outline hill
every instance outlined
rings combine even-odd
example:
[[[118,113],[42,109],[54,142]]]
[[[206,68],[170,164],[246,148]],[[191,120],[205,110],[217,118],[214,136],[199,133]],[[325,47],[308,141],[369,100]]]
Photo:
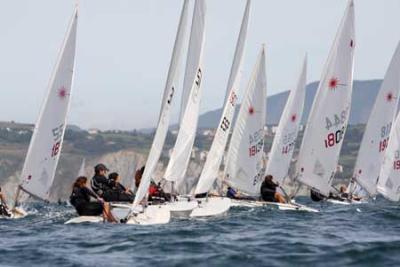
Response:
[[[367,121],[374,102],[382,81],[383,80],[368,80],[366,81],[354,81],[352,104],[349,123],[353,125],[361,124],[365,124]],[[281,93],[270,96],[267,99],[267,125],[274,125],[278,124],[281,115],[289,93],[289,90]],[[215,109],[217,110],[210,111],[203,114],[199,117],[199,128],[214,128],[218,125],[222,111],[222,109]],[[312,103],[318,86],[318,82],[314,82],[307,85],[306,92],[305,108],[302,120],[305,123],[311,108]],[[240,106],[235,107],[239,110]]]

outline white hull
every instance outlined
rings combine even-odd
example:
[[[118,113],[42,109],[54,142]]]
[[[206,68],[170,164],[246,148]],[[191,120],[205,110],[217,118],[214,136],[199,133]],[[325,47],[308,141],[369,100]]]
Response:
[[[247,207],[251,208],[256,207],[261,207],[265,205],[267,203],[265,202],[259,201],[243,200],[235,199],[231,199],[231,207]]]
[[[197,217],[204,217],[219,216],[224,214],[227,213],[230,208],[231,204],[231,199],[222,197],[211,197],[209,198],[197,199],[198,203],[198,207],[197,207],[191,212],[190,217],[194,218]]]
[[[26,217],[28,214],[25,210],[19,207],[16,207],[15,210],[11,211],[10,210],[8,211],[11,215],[10,217],[6,216],[4,216],[0,215],[0,219],[20,219]]]
[[[156,205],[152,206],[149,206],[145,209],[143,213],[140,213],[135,216],[131,218],[127,221],[127,224],[148,225],[151,225],[166,224],[170,222],[171,214],[169,208],[164,205]]]
[[[150,206],[144,209],[144,212],[139,213],[131,217],[127,222],[127,224],[148,225],[167,224],[170,220],[170,212],[168,207],[164,205],[156,205]],[[104,221],[102,216],[79,216],[68,220],[65,224],[89,223],[100,223]],[[117,215],[119,212],[127,214],[128,209],[120,207],[117,211],[113,209],[113,214]]]
[[[269,202],[261,201],[241,200],[232,200],[232,205],[230,206],[237,207],[248,207],[252,208],[257,207],[270,206],[276,208],[280,210],[289,211],[300,211],[315,212],[319,212],[319,210],[300,204],[294,202],[290,203],[285,203]]]
[[[367,201],[362,201],[364,200],[359,201],[353,200],[342,200],[344,201],[340,200],[332,199],[327,199],[326,201],[332,204],[343,205],[351,205],[355,204],[356,205],[368,203]]]
[[[165,203],[164,206],[168,207],[173,218],[189,218],[193,210],[199,206],[198,201],[194,200],[182,198],[176,201],[172,202]]]

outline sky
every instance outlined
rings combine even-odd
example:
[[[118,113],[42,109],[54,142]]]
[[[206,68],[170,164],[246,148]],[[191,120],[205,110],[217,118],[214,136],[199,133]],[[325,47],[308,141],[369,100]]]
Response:
[[[81,0],[78,29],[75,76],[72,103],[68,121],[83,128],[118,129],[125,130],[156,127],[160,106],[183,0]],[[37,118],[74,6],[75,0],[0,0],[0,121],[35,122]],[[347,0],[252,0],[248,37],[244,57],[241,92],[243,92],[261,46],[266,43],[267,81],[267,94],[271,95],[291,89],[297,79],[304,55],[308,53],[308,82],[318,80],[346,6]],[[218,108],[222,106],[236,42],[245,5],[245,0],[207,0],[206,31],[204,58],[203,94],[201,108],[201,113]],[[400,38],[400,0],[355,0],[356,26],[355,79],[381,79],[384,74]],[[172,121],[178,120],[180,98],[176,98]],[[177,96],[182,92],[182,88],[178,88]]]

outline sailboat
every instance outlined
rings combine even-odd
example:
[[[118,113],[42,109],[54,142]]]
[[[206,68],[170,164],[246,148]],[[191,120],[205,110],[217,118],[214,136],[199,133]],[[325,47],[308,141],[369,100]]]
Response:
[[[157,130],[147,159],[146,166],[132,206],[132,210],[138,210],[142,202],[146,198],[151,179],[162,152],[162,151],[167,134],[171,115],[171,110],[174,100],[179,79],[179,63],[183,53],[183,49],[188,21],[188,16],[189,0],[185,0],[182,9],[174,46],[163,97]],[[165,207],[158,207],[159,215],[156,217],[162,220],[152,220],[152,224],[168,223],[170,219],[170,212],[165,210]],[[146,212],[151,206],[150,206],[145,208]],[[160,214],[161,209],[164,215]]]
[[[47,201],[49,200],[49,192],[53,182],[62,147],[66,125],[66,119],[70,105],[71,96],[73,85],[72,85],[75,61],[76,39],[78,16],[78,7],[76,6],[64,40],[56,67],[50,81],[49,88],[38,119],[33,131],[33,133],[21,175],[22,180],[17,189],[13,212],[15,218],[20,216],[19,211],[21,209],[17,207],[19,200],[22,191],[34,198]]]
[[[400,199],[400,115],[397,116],[390,134],[388,145],[385,153],[383,162],[382,167],[380,171],[379,178],[377,185],[377,192],[383,195],[387,199],[391,201],[398,202]],[[398,80],[399,75],[395,78]]]
[[[184,110],[178,134],[169,162],[164,175],[165,180],[170,183],[172,193],[179,192],[181,195],[187,193],[182,191],[183,184],[195,139],[199,114],[200,103],[202,91],[201,86],[203,78],[203,73],[202,58],[204,46],[206,5],[205,0],[195,0],[189,44],[184,81],[184,86],[183,91],[190,89],[187,101],[183,106]],[[168,205],[173,216],[185,217],[189,216],[192,210],[199,205],[196,201],[185,197],[180,201],[172,201]]]
[[[184,0],[183,6],[181,11],[180,18],[169,68],[163,95],[159,117],[158,124],[151,148],[146,162],[145,169],[143,174],[132,205],[125,205],[128,209],[127,224],[140,224],[144,225],[165,224],[170,221],[170,211],[168,206],[164,205],[147,205],[147,196],[150,183],[163,149],[169,126],[171,114],[171,109],[174,101],[179,80],[179,64],[183,54],[183,47],[187,30],[189,7],[189,0]],[[67,223],[78,223],[82,222],[82,218],[76,218],[72,221]],[[98,218],[85,218],[85,221],[97,222]]]
[[[389,136],[392,128],[398,108],[400,89],[400,43],[399,43],[387,71],[379,92],[377,96],[368,121],[360,147],[352,178],[349,185],[349,189],[350,195],[354,194],[359,187],[366,191],[368,195],[374,197],[377,193],[377,182],[381,168],[384,156],[390,140]]]
[[[298,158],[296,173],[297,181],[309,187],[314,191],[325,197],[328,196],[332,188],[331,184],[334,177],[348,121],[350,111],[353,79],[353,67],[355,42],[354,27],[354,2],[350,0],[348,4],[326,63],[309,116]]]
[[[307,58],[305,58],[303,64],[297,84],[291,91],[282,114],[280,120],[274,139],[267,164],[265,173],[273,176],[274,181],[282,185],[288,176],[297,137],[300,125],[304,107],[305,97],[307,65]],[[289,203],[268,202],[265,204],[275,206],[281,210],[294,210],[301,211],[318,212],[318,210],[296,203],[288,198]],[[286,195],[286,191],[282,193]],[[284,191],[281,186],[281,191]]]
[[[228,151],[226,164],[223,178],[223,182],[231,187],[236,189],[249,196],[257,197],[259,194],[259,189],[265,169],[263,156],[264,140],[264,130],[266,115],[266,89],[265,50],[263,45],[260,52],[245,93],[234,128]]]
[[[251,0],[248,0],[246,4],[239,35],[236,46],[234,58],[232,65],[227,87],[227,95],[225,99],[225,106],[212,144],[197,185],[194,192],[196,196],[203,195],[204,198],[211,189],[215,181],[218,176],[221,163],[231,129],[232,121],[234,116],[237,99],[237,91],[240,87],[241,69],[248,27]],[[230,209],[230,199],[226,198],[207,197],[201,200],[199,198],[196,200],[200,201],[199,207],[195,208],[191,214],[191,217],[197,217],[212,216],[225,213]]]

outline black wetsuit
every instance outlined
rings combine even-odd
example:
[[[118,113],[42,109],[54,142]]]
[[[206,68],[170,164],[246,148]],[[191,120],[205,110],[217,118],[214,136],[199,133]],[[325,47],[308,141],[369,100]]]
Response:
[[[267,180],[262,183],[260,192],[263,200],[269,202],[274,202],[276,201],[275,198],[276,189],[279,185],[275,183],[271,180]]]
[[[86,187],[78,188],[80,187],[75,187],[72,192],[71,196],[70,197],[70,202],[75,208],[80,216],[94,216],[101,215],[103,212],[103,204],[99,202],[91,202],[90,199],[92,197],[97,198],[96,194]]]
[[[11,215],[8,211],[5,205],[0,201],[0,216],[3,216],[10,217]]]
[[[92,178],[91,183],[91,187],[94,192],[101,197],[104,198],[105,201],[110,201],[105,198],[105,197],[112,189],[112,185],[113,181],[112,181],[106,177],[101,175],[96,175]]]
[[[311,189],[310,192],[310,196],[313,201],[318,202],[326,199],[326,197],[320,193],[315,190]]]
[[[133,202],[135,197],[135,195],[126,191],[126,188],[121,184],[114,181],[111,181],[111,190],[106,191],[103,195],[104,200],[110,202]]]

